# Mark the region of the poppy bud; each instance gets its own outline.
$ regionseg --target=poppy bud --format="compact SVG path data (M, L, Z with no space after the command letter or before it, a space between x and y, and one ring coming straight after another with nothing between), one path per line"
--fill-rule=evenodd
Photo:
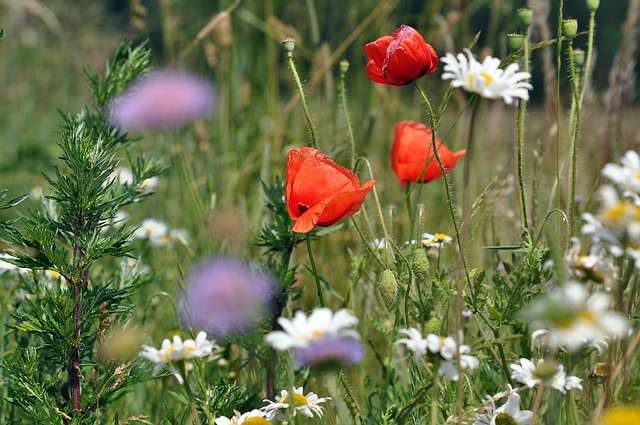
M517 10L517 15L520 26L522 30L527 30L530 25L531 25L533 16L533 10L527 7L524 7Z
M412 261L411 266L417 282L422 282L426 280L428 276L429 272L429 261L427 256L425 252L422 248L416 248L413 253Z
M585 51L581 49L574 49L572 54L575 65L579 68L583 66L585 59Z
M598 9L600 2L600 0L586 0L587 7L589 11L593 13L594 12Z
M365 45L365 51L369 60L365 70L371 80L378 83L399 86L405 85L435 70L439 63L439 59L433 47L425 42L422 36L412 27L405 25L401 25L392 36L385 36Z
M339 65L340 67L340 75L343 76L346 74L349 68L350 63L346 60L342 60Z
M394 303L397 297L398 289L398 285L396 277L393 271L387 269L382 272L379 282L378 290L381 297L386 306L389 307Z
M524 40L524 38L522 34L514 33L512 33L507 35L507 39L509 50L514 53L518 51L522 48Z
M578 24L576 19L571 18L567 18L562 21L562 34L566 39L571 40L576 36L578 28Z

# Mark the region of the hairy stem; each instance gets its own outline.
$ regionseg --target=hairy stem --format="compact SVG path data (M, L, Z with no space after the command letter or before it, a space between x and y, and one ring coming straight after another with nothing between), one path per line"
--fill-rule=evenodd
M304 115L308 126L311 138L311 147L317 149L317 139L314 127L311 120L302 84L293 59L293 54L290 50L287 55L288 63L290 70L294 78L295 83L300 96L302 106Z

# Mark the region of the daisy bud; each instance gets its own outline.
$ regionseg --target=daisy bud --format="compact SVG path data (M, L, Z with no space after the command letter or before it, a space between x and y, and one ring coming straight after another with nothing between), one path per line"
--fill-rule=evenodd
M578 28L578 24L576 19L570 18L565 18L562 23L562 34L566 39L571 40L576 36Z
M594 12L598 9L600 2L600 0L586 0L587 7L589 11L593 13Z
M524 38L522 34L514 33L512 33L507 35L507 40L509 49L511 52L515 52L519 51L522 47L523 46Z
M395 301L397 296L398 290L398 285L396 277L393 271L387 269L382 272L380 279L378 288L380 295L384 302L387 307L390 307Z
M417 281L422 282L426 280L428 276L429 272L429 261L425 251L421 248L416 248L413 253L411 267Z
M533 10L527 7L524 7L517 10L517 15L518 19L521 29L526 30L531 25L533 16Z
M290 54L294 51L295 45L295 41L293 38L289 37L287 37L283 42L283 46L286 51Z
M583 66L585 59L585 51L581 49L574 49L573 52L573 60L576 66L579 68Z
M438 335L440 332L440 322L439 318L435 317L432 317L427 323L425 327L425 335L434 334Z

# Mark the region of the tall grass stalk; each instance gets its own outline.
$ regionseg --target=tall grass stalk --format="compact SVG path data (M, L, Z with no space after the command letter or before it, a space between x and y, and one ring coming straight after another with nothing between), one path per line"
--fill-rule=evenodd
M517 163L520 198L520 208L521 224L523 232L528 233L529 229L528 221L524 182L524 161L523 157L524 153L525 121L526 115L527 101L523 99L519 99L518 103L517 126ZM528 28L524 28L523 33L523 55L524 71L529 73L529 32Z

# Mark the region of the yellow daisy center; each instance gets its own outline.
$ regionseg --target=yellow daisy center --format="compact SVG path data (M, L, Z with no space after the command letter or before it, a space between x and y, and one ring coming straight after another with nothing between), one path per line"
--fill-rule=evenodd
M605 414L600 424L603 425L625 425L636 424L640 423L640 408L633 406L628 406L616 409Z
M481 72L480 74L485 80L486 81L485 86L487 86L491 84L494 80L491 76L484 72Z
M446 240L449 236L445 234L437 233L433 236L433 239L438 242L442 242Z
M251 417L249 418L248 418L239 425L272 425L269 421L262 417Z
M503 412L499 412L495 417L495 424L498 425L518 425L518 423L513 416Z
M296 393L293 393L293 403L294 407L305 406L309 405L308 404L308 400L304 395ZM283 397L278 401L281 403L289 403L289 395Z

